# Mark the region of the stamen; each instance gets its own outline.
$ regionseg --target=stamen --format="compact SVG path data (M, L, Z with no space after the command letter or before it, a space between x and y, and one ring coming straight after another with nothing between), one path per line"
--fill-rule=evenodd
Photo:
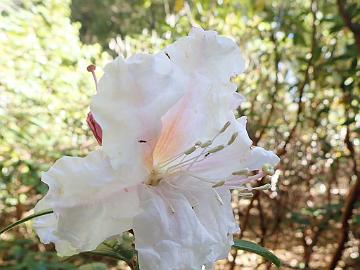
M193 146L187 150L185 151L184 152L185 155L189 155L194 152L197 148L195 145Z
M239 193L238 195L245 198L250 198L254 196L253 193Z
M208 151L207 153L210 154L212 154L222 150L225 148L224 145L219 145L209 150Z
M258 187L254 187L251 189L256 190L261 190L261 191L270 189L271 188L271 184L268 183L268 184L263 185Z
M190 164L186 170L190 170L190 169L198 160L205 152L208 147L209 146L213 143L218 136L227 129L230 124L229 120L220 131L210 140L202 144L200 147L204 149L203 150L197 158ZM211 153L207 153L208 154L204 156L206 157Z
M192 177L202 181L208 183L212 184L213 182L213 181L200 177L189 172L185 172L184 174Z
M243 186L244 187L235 186L227 187L231 189L236 189L240 191L243 191L248 190L246 191L259 190L259 191L268 190L271 186L271 184L266 184L261 186L255 187L247 186L249 187Z
M195 146L201 147L202 143L201 141L197 141L195 144Z
M166 172L168 172L175 169L179 169L185 166L188 166L189 164L190 162L190 164L194 162L197 162L197 159L203 155L201 154L198 155L189 159L185 160L182 161L177 164L173 165L168 168Z
M226 130L230 125L231 124L230 121L227 121L219 132L220 133L222 133L226 131Z
M225 183L225 181L223 180L221 181L220 181L214 184L212 187L213 188L219 187L224 185Z
M234 144L234 142L236 139L238 135L238 132L236 132L233 134L232 135L229 140L227 144L227 145L231 145L233 142Z
M238 188L240 184L241 185L252 182L252 181L259 180L266 175L262 171L257 174L244 178L237 179L233 177L230 177L226 182L224 186L228 187L232 187L237 186Z
M265 172L265 174L269 175L273 175L274 173L274 167L269 164L264 164L262 168L263 172Z
M198 160L205 152L208 147L214 142L217 137L227 129L230 125L230 121L229 121L227 122L226 122L222 129L210 140L207 141L203 143L199 142L196 142L194 146L196 146L200 145L200 148L204 148L203 149L200 154L196 157L192 159L184 161L187 162L193 159L193 162L189 164L187 169L185 170L189 170ZM223 146L218 146L218 147L211 150L211 151L215 151L212 153L214 153L223 149L225 147ZM212 152L208 152L206 156L205 154L205 157L211 153ZM217 149L216 151L214 150Z
M232 175L238 175L236 176L243 175L247 175L249 173L249 169L243 169L245 170L241 170L233 172Z
M98 91L98 87L97 80L95 72L96 68L96 66L92 64L91 64L87 67L87 71L92 73L93 78L95 83L96 91Z
M200 147L202 148L206 148L211 145L213 141L211 140L209 140L203 143L201 143Z
M179 154L166 160L158 166L158 168L162 168L178 159L179 158L183 156L184 156L184 152L183 152Z
M183 162L185 157L184 155L189 155L195 151L196 151L198 147L201 143L202 142L198 141L191 147L187 150L179 154L164 161L159 167L160 168L162 168L178 159L178 158L183 157L183 159L177 165L182 163ZM176 166L175 164L174 166Z

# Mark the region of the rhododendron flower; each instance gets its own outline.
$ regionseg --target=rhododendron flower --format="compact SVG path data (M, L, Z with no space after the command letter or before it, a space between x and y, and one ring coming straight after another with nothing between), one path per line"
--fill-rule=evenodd
M235 118L234 111L243 99L236 91L236 85L229 80L244 70L244 61L237 46L232 40L220 36L215 32L194 28L188 36L180 39L155 55L137 54L125 60L120 56L105 67L103 76L98 83L98 92L93 98L88 123L102 146L85 157L62 157L41 178L49 187L48 193L37 205L35 211L52 208L55 213L35 219L34 227L43 243L54 242L60 257L94 249L105 240L133 228L141 270L200 269L204 266L211 267L215 261L226 257L233 242L232 235L239 231L232 212L230 190L239 189L239 195L248 196L252 189L248 184L264 177L279 160L276 155L259 147L253 147L246 130L246 117Z

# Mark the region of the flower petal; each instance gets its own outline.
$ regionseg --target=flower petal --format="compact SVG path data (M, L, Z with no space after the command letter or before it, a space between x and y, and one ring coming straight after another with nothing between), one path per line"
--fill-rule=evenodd
M240 54L240 51L235 42L227 38L219 36L213 31L207 31L197 28L193 28L188 37L182 38L165 48L160 54L166 54L170 60L177 68L178 72L186 75L185 86L185 93L181 100L166 113L162 120L163 126L159 140L155 148L153 158L155 163L159 163L171 157L180 153L193 145L196 141L203 140L208 140L214 137L225 123L229 117L233 116L233 111L240 103L243 100L240 95L235 93L237 86L229 81L232 76L238 74L243 71L244 66L244 62Z
M217 260L226 258L233 244L233 234L239 232L239 227L235 220L232 209L231 202L231 195L229 190L225 188L217 188L216 191L222 199L222 203L221 204L213 192L196 192L196 199L200 202L193 208L199 220L206 229L208 233L212 235L216 242L216 244L209 246L211 247L211 251L207 258L209 264L216 262Z
M141 204L145 210L134 219L135 247L138 251L140 267L141 270L151 270L155 269L162 270L190 270L188 269L198 270L202 268L203 264L207 262L207 258L211 252L211 246L217 243L199 221L193 209L185 196L179 192L168 188L157 187L153 189L144 187L141 193L142 200ZM170 212L170 207L174 208L174 213Z
M183 93L183 81L179 74L174 72L173 67L168 58L164 55L159 55L155 56L143 54L138 54L126 60L119 57L105 67L105 74L100 80L98 86L99 91L94 97L91 106L91 110L97 123L101 126L103 134L103 148L110 158L113 168L127 167L125 169L142 170L144 161L148 167L152 164L151 155L152 150L157 140L161 127L161 116L165 114L174 103L176 103Z
M177 65L182 67L185 72L196 72L214 81L224 82L228 82L231 76L237 75L243 71L245 67L245 62L241 55L239 47L237 46L235 42L228 38L220 36L214 31L204 31L203 29L194 27L190 32L189 36L181 38L172 44L166 47L164 50L173 62Z
M43 243L54 242L59 256L69 256L80 252L93 250L102 242L112 236L117 235L131 228L134 215L139 212L138 194L135 187L128 187L123 183L121 174L112 170L109 160L102 151L100 150L90 153L86 158L70 157L64 157L58 160L48 171L43 174L42 179L49 187L48 194L35 206L35 212L51 208L55 213L36 218L34 222L34 227Z
M213 138L220 130L229 118L233 116L233 110L239 105L239 95L235 94L236 85L229 83L220 85L213 85L212 82L201 76L195 76L188 81L185 95L181 98L179 102L168 111L162 118L163 126L160 137L154 151L153 158L156 163L160 163L169 158L186 150L199 140L203 142ZM223 91L218 90L223 89Z

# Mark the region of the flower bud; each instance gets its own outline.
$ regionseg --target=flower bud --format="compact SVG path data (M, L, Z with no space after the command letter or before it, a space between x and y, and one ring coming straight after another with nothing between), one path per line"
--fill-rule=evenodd
M86 121L92 132L94 136L99 144L100 145L102 145L102 129L98 123L96 121L93 116L91 112L89 112L87 116L87 117Z

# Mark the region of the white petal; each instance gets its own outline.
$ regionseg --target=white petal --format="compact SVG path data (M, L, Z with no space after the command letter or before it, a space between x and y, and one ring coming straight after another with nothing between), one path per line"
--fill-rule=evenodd
M209 246L211 247L211 251L207 258L208 263L213 263L218 260L226 258L233 244L233 234L239 232L239 227L235 221L231 205L231 195L229 190L224 188L217 188L216 191L221 197L222 203L216 198L214 191L203 192L201 191L196 193L196 199L199 201L194 210L199 220L203 225L207 231L215 240L216 244Z
M140 267L141 270L188 270L190 269L197 270L201 269L202 265L207 262L209 254L211 254L211 246L218 244L213 237L208 233L206 229L200 222L186 197L179 192L158 186L154 189L144 188L141 195L143 200L142 205L145 210L134 219L135 247L138 251ZM174 213L170 211L171 206L175 211Z
M204 142L214 137L230 117L233 117L233 110L238 104L238 95L234 95L235 91L234 85L230 83L220 85L213 85L212 82L201 76L195 76L188 81L185 95L181 98L179 102L168 111L162 119L163 125L160 137L154 151L154 161L158 163L184 151L190 147L199 140ZM221 88L225 91L220 91Z
M49 187L48 194L35 206L35 212L47 209L53 209L54 214L46 215L35 219L34 227L43 243L54 242L59 256L67 256L84 251L94 250L102 242L112 236L117 235L131 228L134 215L139 212L139 204L137 190L133 187L128 187L121 181L122 175L113 171L106 155L99 150L91 153L86 158L70 157L64 157L58 160L49 171L43 174L42 179Z
M237 108L243 99L236 91L237 86L230 82L230 77L243 71L243 61L240 54L240 50L234 42L229 39L217 35L216 32L194 28L188 37L180 39L173 44L168 46L162 53L166 53L170 57L170 61L175 65L179 73L183 73L186 75L185 86L185 93L181 100L166 113L162 120L163 126L159 140L155 148L153 158L156 163L160 163L165 160L184 151L200 140L208 140L213 138L225 123L233 114L233 110Z
M179 73L174 72L173 67L168 58L164 55L159 55L155 56L142 54L138 54L126 60L119 57L105 67L105 73L99 82L98 88L99 88L98 94L94 96L91 107L95 119L103 129L103 146L104 150L109 156L113 167L131 169L135 171L143 170L144 158L146 165L150 166L152 162L150 154L157 140L161 127L161 117L183 94L183 81Z
M220 82L228 82L231 76L237 75L243 71L245 67L245 62L241 55L239 47L237 46L235 42L228 38L220 36L214 31L205 31L200 28L193 28L190 33L189 36L181 38L174 43L165 48L164 50L175 64L181 66L184 70L186 72L198 73L212 80L216 80Z

